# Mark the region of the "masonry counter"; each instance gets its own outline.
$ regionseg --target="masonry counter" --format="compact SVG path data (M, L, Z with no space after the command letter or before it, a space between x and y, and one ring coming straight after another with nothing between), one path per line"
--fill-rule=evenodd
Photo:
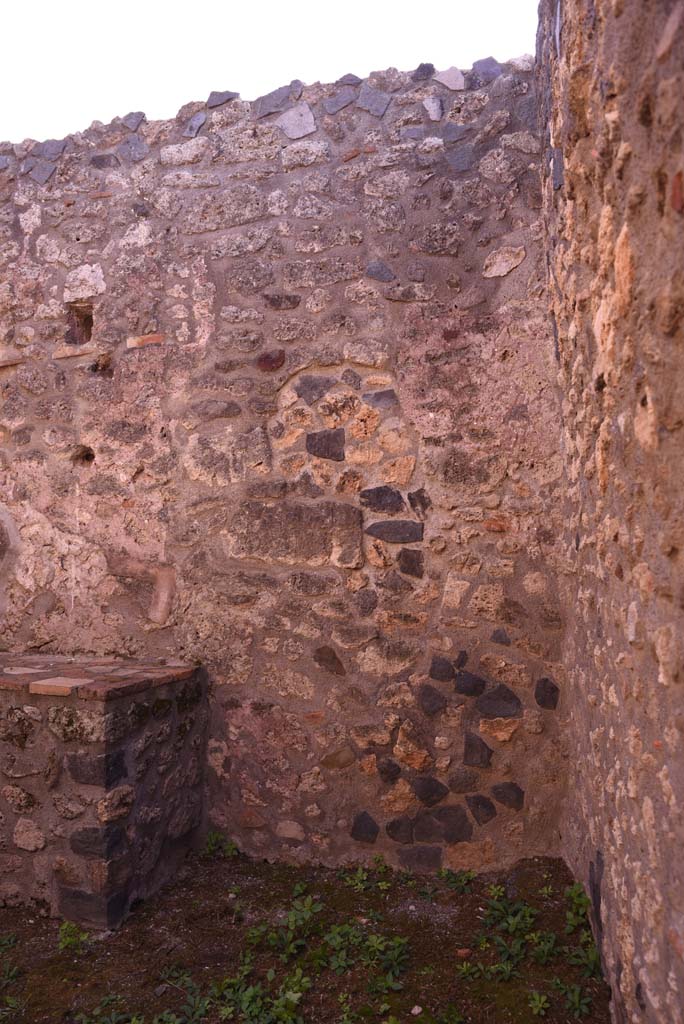
M0 653L0 906L24 903L44 905L52 913L93 928L114 928L123 920L133 902L154 892L170 879L191 845L201 821L207 687L204 670L178 661L146 662L108 658L80 658Z

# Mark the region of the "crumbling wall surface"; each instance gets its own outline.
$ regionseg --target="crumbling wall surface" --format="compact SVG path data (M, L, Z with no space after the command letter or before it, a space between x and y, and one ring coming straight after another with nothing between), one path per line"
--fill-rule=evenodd
M621 0L597 5L587 0L542 3L539 64L548 132L544 166L551 298L557 322L567 486L563 603L567 609L564 660L569 673L567 699L574 770L563 844L573 868L591 888L598 933L615 995L616 1020L677 1023L684 1020L684 864L681 853L684 776L683 636L684 480L684 165L682 154L684 75L684 4L670 0Z
M0 495L9 519L1 643L12 649L143 657L170 655L207 664L213 685L207 804L211 819L252 853L335 863L378 853L409 868L505 864L524 854L556 851L558 807L563 785L561 622L555 581L560 469L553 360L543 283L537 118L530 59L436 75L430 66L303 88L297 81L251 104L225 92L185 107L173 121L151 123L137 113L58 142L0 147L0 389Z

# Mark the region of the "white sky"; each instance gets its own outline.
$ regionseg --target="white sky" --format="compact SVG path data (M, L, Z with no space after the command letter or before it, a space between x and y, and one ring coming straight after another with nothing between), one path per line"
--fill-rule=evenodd
M502 61L534 51L538 0L258 0L4 0L2 16L3 53L0 62L0 140L57 138L87 128L94 119L105 122L133 110L144 110L149 119L170 118L189 100L204 100L212 89L239 91L244 99L253 99L297 77L305 82L331 82L348 71L362 76L389 66L411 71L419 62L431 62L440 70L453 65L466 69L479 58L491 55Z

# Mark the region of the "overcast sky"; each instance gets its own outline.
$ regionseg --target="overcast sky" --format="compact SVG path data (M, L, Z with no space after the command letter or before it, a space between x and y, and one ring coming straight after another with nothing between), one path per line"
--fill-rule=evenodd
M348 71L362 76L392 66L409 71L421 62L432 62L439 70L453 65L466 69L477 59L491 55L503 60L534 52L538 0L295 0L187 0L116 0L112 3L83 0L4 0L2 16L3 52L0 62L0 140L57 138L87 128L94 119L104 122L133 110L144 110L149 119L171 118L186 101L205 99L211 89L239 91L244 99L253 99L297 77L306 82L331 82Z

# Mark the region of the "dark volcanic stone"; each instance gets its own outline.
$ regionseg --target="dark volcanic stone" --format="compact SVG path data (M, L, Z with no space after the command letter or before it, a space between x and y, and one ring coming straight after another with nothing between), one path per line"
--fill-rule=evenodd
M402 548L399 553L398 560L398 565L401 572L416 578L422 578L424 574L424 556L422 551L416 549Z
M108 153L106 154L96 154L91 157L90 164L98 169L106 169L118 167L120 164L119 158L114 153Z
M307 434L306 439L306 449L308 453L317 457L333 461L343 461L345 457L345 433L344 428L333 428Z
M492 642L502 645L508 646L512 643L508 635L504 629L497 629L492 633L491 638Z
M395 842L406 845L413 843L413 821L407 816L402 816L387 823L386 828L387 835Z
M413 125L400 128L400 142L413 141L419 141L428 136L428 130L424 127L426 126Z
M524 791L517 784L510 782L504 782L492 786L491 791L494 797L500 804L518 811L522 809L524 805Z
M256 361L257 368L264 372L273 372L281 368L285 364L286 354L284 349L277 349L261 353L258 357Z
M513 691L502 683L478 697L476 704L477 709L485 718L508 718L517 717L522 714L522 705L519 699Z
M40 159L33 162L28 172L30 178L40 185L46 184L56 169L56 164Z
M239 98L239 92L227 91L212 91L209 96L207 102L207 108L212 109L218 107L232 100Z
M468 696L478 696L484 692L486 685L486 680L472 673L460 669L456 674L456 679L455 688L458 693Z
M437 689L429 684L422 684L418 693L418 702L420 707L424 714L431 717L443 711L447 705L447 701L443 694Z
M449 787L453 793L467 793L477 788L479 779L477 773L467 768L457 768L449 778Z
M401 769L400 765L391 759L386 758L377 762L377 770L383 782L390 785L395 783L401 774Z
M417 515L423 518L432 505L429 495L422 487L414 492L409 492L408 497L409 503L411 507Z
M472 838L473 830L464 808L459 805L441 807L432 812L441 827L444 840L449 844L454 844L468 841Z
M376 592L370 588L364 588L355 595L354 602L358 610L360 615L365 616L369 615L376 609L378 602L378 596Z
M412 592L413 588L411 584L395 571L391 570L378 580L377 584L379 588L389 591L394 594L407 593Z
M301 301L301 296L296 294L276 293L265 293L263 297L270 307L277 310L292 310L298 307Z
M10 165L10 160L8 156L0 155L0 170L6 170Z
M377 823L368 812L364 811L356 816L352 825L351 836L355 841L371 844L375 843L379 832L379 827Z
M405 520L387 520L369 524L364 533L389 543L402 544L420 542L423 538L423 524L415 521Z
M401 493L397 490L388 486L379 486L365 489L360 492L360 501L363 506L378 512L398 512L404 509L405 505Z
M399 850L399 857L402 865L406 870L421 873L434 873L441 867L442 861L442 848L433 846L417 846Z
M479 825L483 825L494 818L497 812L495 806L489 798L480 794L466 796L466 801L471 813Z
M349 105L357 98L357 91L350 86L344 86L341 90L330 97L323 100L323 107L327 114L331 115L335 114Z
M80 829L72 833L69 842L72 852L87 859L110 859L123 850L126 844L125 832L122 828L110 824L104 827L88 827Z
M141 110L136 112L130 112L121 119L123 124L132 132L136 132L140 125L145 119L145 114Z
M253 112L255 117L259 119L273 113L282 112L301 96L303 83L298 80L293 80L290 84L279 88L270 93L260 97L253 104Z
M431 811L421 811L416 816L414 820L414 841L419 842L434 842L442 840L443 836L442 826Z
M563 187L564 181L564 162L562 149L554 148L552 152L552 177L554 190L558 190Z
M446 122L442 129L442 138L445 143L452 143L460 141L472 130L472 125L462 125L451 122Z
M341 375L341 380L354 390L360 390L362 379L357 372L350 368L346 368Z
M66 920L77 921L82 925L102 930L115 928L121 921L126 911L128 904L128 893L126 889L122 890L110 895L98 893L93 894L82 891L60 886L58 890L58 898L59 914Z
M206 121L207 115L205 111L198 111L189 119L183 132L183 137L192 138L196 137L198 133Z
M313 654L314 661L321 667L330 673L342 676L346 675L346 671L343 664L334 649L329 646L323 646L316 649Z
M124 750L118 750L105 754L93 754L86 752L69 753L66 760L68 771L74 781L80 784L109 788L114 786L127 775Z
M490 763L493 751L481 738L471 732L465 732L463 763L468 766L475 767L488 767Z
M122 160L128 160L134 163L139 162L149 156L150 148L147 143L136 134L134 133L125 138L117 147L117 152Z
M347 85L360 85L363 80L354 74L348 73L338 79L335 84L340 86Z
M440 655L433 655L431 662L429 673L430 678L439 681L450 681L454 679L456 674L455 668L450 660Z
M333 378L313 375L306 375L301 377L294 387L296 394L305 401L308 405L312 405L325 395L336 382Z
M411 73L411 81L424 81L431 78L435 72L435 66L430 63L422 63Z
M385 410L400 404L396 392L392 389L387 389L382 391L370 393L366 393L362 395L363 401L375 408Z
M484 84L488 84L501 75L503 68L493 57L488 57L474 62L471 70L476 73L480 81Z
M55 161L61 156L65 149L67 140L65 139L60 140L50 139L36 145L32 150L32 154L43 158L49 161Z
M419 776L413 780L412 787L416 795L421 802L430 807L434 806L447 796L449 792L448 788L436 779L432 777Z
M391 101L391 95L380 90L376 89L367 83L364 83L360 91L357 101L357 106L376 117L381 118L384 114Z
M369 263L366 268L366 276L378 281L388 283L395 279L395 275L389 267L382 261L376 260Z
M446 159L450 167L453 171L458 173L470 170L475 161L474 148L470 145L460 145L447 153Z
M535 686L535 700L540 707L550 710L555 710L557 706L560 692L559 687L550 678L544 677L538 680Z

